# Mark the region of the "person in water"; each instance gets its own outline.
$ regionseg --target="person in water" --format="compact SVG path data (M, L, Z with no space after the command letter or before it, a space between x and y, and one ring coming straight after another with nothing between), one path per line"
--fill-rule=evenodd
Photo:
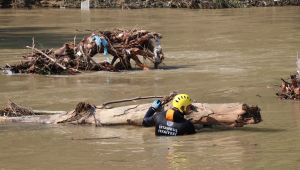
M194 134L195 132L195 128L193 124L188 120L184 118L184 115L187 115L191 113L192 109L192 101L189 95L185 94L179 94L174 97L174 98L172 102L173 108L166 111L155 113L156 112L161 109L161 101L159 100L155 100L152 104L152 105L148 110L145 115L143 121L143 125L144 127L148 127L155 126L155 135L160 136L172 136L183 135Z

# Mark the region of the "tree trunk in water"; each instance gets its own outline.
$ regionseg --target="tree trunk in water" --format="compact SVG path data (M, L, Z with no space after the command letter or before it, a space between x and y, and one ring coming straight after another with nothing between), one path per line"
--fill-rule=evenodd
M75 110L67 113L56 114L52 115L38 115L14 117L0 116L0 123L15 122L45 123L50 124L66 123L77 124L93 124L97 126L127 125L136 125L141 126L145 114L151 105L149 104L131 105L119 107L108 109L102 107L98 109L93 105L87 104L89 103L80 102L77 106ZM238 103L218 104L194 103L195 109L191 114L186 117L186 118L191 120L193 124L212 125L219 125L229 127L241 127L248 124L256 124L262 121L260 113L260 109L256 106L249 107L248 105ZM171 108L170 102L164 105L164 110Z

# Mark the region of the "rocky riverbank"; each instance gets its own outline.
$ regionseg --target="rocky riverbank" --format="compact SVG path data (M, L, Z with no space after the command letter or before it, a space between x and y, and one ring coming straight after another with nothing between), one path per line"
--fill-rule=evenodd
M91 8L117 8L128 9L151 8L180 8L203 9L231 8L263 7L276 6L289 6L287 5L300 6L300 0L90 0L90 4ZM58 8L62 7L67 8L80 8L80 4L81 0L0 0L0 8Z

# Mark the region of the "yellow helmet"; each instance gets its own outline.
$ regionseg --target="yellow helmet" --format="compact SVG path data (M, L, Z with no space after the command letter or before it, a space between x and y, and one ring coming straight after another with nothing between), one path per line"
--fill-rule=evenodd
M178 110L182 112L186 112L187 106L191 105L192 101L189 95L185 94L180 94L176 95L173 99L172 103L173 107L177 108ZM184 106L184 110L180 109L183 107L181 106Z

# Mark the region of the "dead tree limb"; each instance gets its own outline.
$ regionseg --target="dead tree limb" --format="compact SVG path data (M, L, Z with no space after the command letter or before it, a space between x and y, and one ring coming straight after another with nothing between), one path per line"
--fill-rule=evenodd
M125 99L119 100L111 101L104 103L100 106L96 106L97 109L101 109L106 108L104 107L110 104L113 104L126 102L138 100L148 99L155 98L164 98L164 96L145 96L143 97L138 97L129 99Z
M292 84L288 82L282 78L281 79L285 84L290 85Z
M55 111L41 110L32 110L32 112L36 115L50 115L61 114L65 114L68 112L66 111Z
M61 68L65 70L66 70L66 67L56 62L56 60L52 58L40 50L37 49L33 47L27 46L25 47L31 49L32 49L38 52L47 58L55 64L59 66Z

